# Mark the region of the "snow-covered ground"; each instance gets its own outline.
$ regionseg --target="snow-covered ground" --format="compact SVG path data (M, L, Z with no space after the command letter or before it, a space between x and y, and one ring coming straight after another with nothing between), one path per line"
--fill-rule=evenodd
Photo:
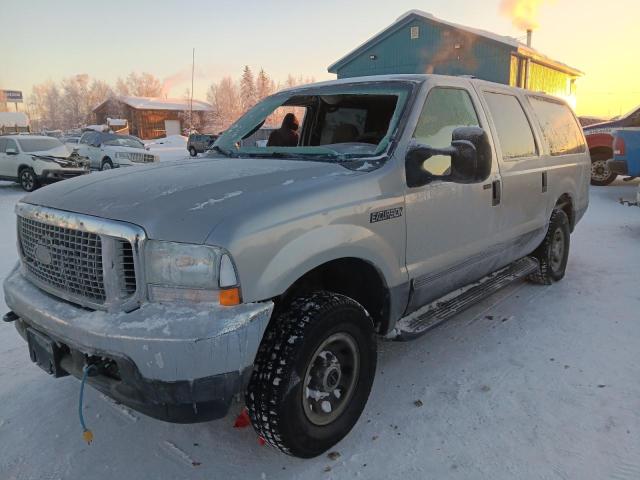
M173 425L153 420L117 405L90 389L86 395L85 417L96 438L90 447L83 443L77 413L79 382L72 378L52 379L31 363L24 343L10 324L0 324L0 479L195 479L270 478L543 479L640 479L640 209L618 205L618 197L634 198L637 185L617 181L613 186L592 188L590 208L573 236L568 274L562 282L549 287L517 283L419 339L409 343L381 342L378 374L366 410L351 434L334 448L337 455L304 461L287 457L259 444L252 429L232 429L234 415L217 422L195 425ZM13 206L23 194L15 185L0 182L0 279L5 276L16 259ZM0 312L7 310L0 298Z

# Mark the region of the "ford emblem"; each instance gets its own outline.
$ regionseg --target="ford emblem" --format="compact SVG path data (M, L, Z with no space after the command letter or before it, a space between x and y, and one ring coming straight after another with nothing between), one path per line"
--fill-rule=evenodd
M50 249L46 246L41 244L37 244L34 250L34 256L37 261L45 265L50 265L52 262L52 257Z

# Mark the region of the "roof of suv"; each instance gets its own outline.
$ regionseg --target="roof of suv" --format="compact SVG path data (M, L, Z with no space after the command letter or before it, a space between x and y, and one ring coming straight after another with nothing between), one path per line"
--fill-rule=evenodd
M455 76L434 74L388 74L384 75L378 75L358 77L353 77L331 80L298 86L282 90L281 92L301 90L307 88L311 88L334 85L344 85L362 83L403 81L417 83L422 83L430 78L441 78L464 79L475 85L480 85L524 92L528 94L547 98L566 103L563 99L543 92L533 91L500 83L492 82L466 75Z

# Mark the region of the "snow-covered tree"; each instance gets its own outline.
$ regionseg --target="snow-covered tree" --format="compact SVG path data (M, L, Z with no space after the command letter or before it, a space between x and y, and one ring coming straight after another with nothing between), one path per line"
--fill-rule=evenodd
M241 102L243 112L247 111L257 103L256 86L254 76L251 68L247 65L245 65L240 82Z
M270 78L262 67L257 76L256 83L256 90L257 100L259 101L268 96L272 94L275 90L275 84L271 78Z

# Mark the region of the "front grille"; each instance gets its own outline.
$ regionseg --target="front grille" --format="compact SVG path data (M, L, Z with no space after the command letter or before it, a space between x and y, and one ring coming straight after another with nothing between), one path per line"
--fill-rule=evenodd
M123 293L127 296L135 294L137 286L136 283L135 266L132 246L127 240L119 240L117 243L118 248L117 255L117 264L119 267L119 277L121 280Z
M129 157L132 162L139 163L152 163L154 160L154 155L150 154L139 153L135 152L137 153L129 153Z
M114 302L121 304L136 298L137 286L135 252L129 240L46 223L32 218L18 216L18 234L24 266L28 277L40 287L52 293L84 305L99 308L106 308Z
M103 274L102 241L97 234L52 225L26 218L18 217L18 229L25 267L31 275L41 282L57 290L98 303L105 303L106 295Z

